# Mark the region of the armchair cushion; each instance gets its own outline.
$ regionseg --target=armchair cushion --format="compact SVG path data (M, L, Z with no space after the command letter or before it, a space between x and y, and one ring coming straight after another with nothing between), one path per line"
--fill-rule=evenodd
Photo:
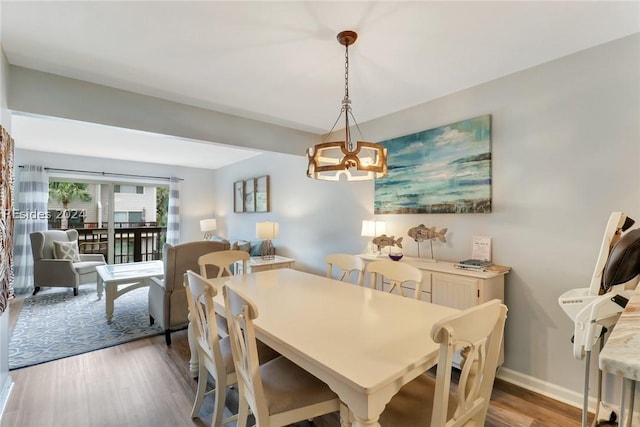
M79 262L75 262L72 264L75 271L80 275L94 273L95 271L95 267L106 264L104 261L83 261Z
M81 260L79 254L78 241L53 241L54 255L54 259L65 259L70 260L73 262L80 262Z

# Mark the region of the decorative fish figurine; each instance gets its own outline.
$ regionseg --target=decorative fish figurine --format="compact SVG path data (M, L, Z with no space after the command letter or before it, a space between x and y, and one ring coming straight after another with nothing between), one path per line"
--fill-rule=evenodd
M402 244L403 236L397 239L393 236L390 237L385 234L376 237L372 239L373 244L374 244L380 248L383 248L387 246L396 246L402 249Z
M423 223L419 225L408 230L408 235L413 238L417 242L422 242L426 240L438 239L443 242L446 242L446 238L445 235L448 229L444 228L438 232L435 227L426 228Z

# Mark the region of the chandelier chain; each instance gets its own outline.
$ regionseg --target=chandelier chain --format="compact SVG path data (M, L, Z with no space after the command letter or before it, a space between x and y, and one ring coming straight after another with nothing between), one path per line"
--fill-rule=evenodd
M349 72L349 62L348 49L348 45L346 45L345 48L345 100L349 100L349 90L348 86Z

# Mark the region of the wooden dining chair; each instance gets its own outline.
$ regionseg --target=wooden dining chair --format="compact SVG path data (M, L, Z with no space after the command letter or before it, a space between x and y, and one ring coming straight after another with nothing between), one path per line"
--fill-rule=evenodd
M415 287L412 297L416 299L421 299L422 287L422 274L421 270L406 263L398 261L384 260L380 260L369 263L366 267L366 271L370 273L371 287L375 289L380 278L381 288L383 291L387 284L389 294L395 291L402 296L406 296L403 291L404 285L414 281Z
M503 338L507 307L499 300L495 299L444 319L434 325L431 331L431 338L440 345L436 376L435 380L426 374L421 375L401 388L387 405L380 418L380 424L384 427L407 426L454 427L469 426L484 426L497 368ZM451 392L450 387L454 355L457 351L461 351L463 359L458 383L457 392Z
M249 411L253 413L257 426L266 427L283 426L340 410L340 402L336 394L324 383L294 363L281 356L258 366L256 339L253 322L258 316L258 307L240 292L225 285L223 289L226 315L229 324L232 352L238 380L239 398L238 426L245 426Z
M237 263L242 262L241 274L246 274L247 270L247 262L250 257L249 252L238 250L225 250L204 254L198 258L198 263L200 270L200 274L207 279L214 278L207 276L207 270L214 270L209 267L212 266L217 267L217 273L214 277L228 276L233 275L238 272ZM228 328L226 319L220 315L216 315L216 320L219 334L224 337L228 335Z
M339 270L338 272L340 275L338 280L343 281L352 282L354 278L354 272L355 274L355 284L362 286L364 282L364 261L359 256L350 254L338 253L330 254L325 257L325 261L327 265L327 278L333 278L333 273L334 267Z
M195 400L191 414L192 418L198 417L205 395L215 394L212 422L212 426L217 427L236 419L238 415L222 420L222 416L225 406L227 387L237 383L229 338L220 338L217 329L216 321L211 321L215 315L213 299L217 293L216 289L203 277L190 270L185 273L185 286L194 338L197 344L198 359L199 363L198 382ZM211 374L215 382L215 387L206 393L206 389L208 377L207 373Z

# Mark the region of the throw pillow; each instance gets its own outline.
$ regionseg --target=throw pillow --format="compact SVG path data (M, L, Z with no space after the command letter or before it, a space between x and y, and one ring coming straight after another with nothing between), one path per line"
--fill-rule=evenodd
M77 241L69 241L65 242L59 241L53 241L54 253L54 257L57 259L67 259L73 262L80 262L79 250Z
M238 250L246 252L250 252L251 246L251 242L243 240L237 240L232 243L231 248L233 250Z

